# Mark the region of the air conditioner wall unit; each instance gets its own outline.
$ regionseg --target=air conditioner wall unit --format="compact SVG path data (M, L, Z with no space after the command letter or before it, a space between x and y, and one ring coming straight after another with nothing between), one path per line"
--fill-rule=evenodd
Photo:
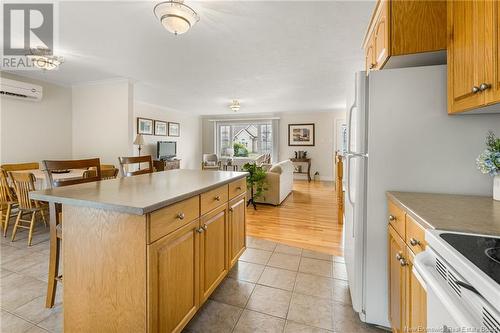
M2 78L0 80L0 95L20 99L31 101L41 101L43 96L43 90L42 86L37 85L20 81L13 80Z

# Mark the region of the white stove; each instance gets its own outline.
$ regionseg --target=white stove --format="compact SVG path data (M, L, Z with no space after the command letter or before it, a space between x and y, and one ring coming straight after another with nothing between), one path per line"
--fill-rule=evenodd
M427 325L429 329L445 332L467 331L472 332L500 332L500 262L499 257L500 237L431 230L426 230L427 249L416 256L414 270L424 283L427 293Z

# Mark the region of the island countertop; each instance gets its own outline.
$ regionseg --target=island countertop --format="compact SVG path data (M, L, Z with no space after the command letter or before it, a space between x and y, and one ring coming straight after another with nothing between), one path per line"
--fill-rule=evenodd
M492 197L465 195L437 194L405 192L388 192L386 196L403 209L414 219L425 228L429 228L447 231L464 232L497 236L500 236L500 202L493 200Z
M110 180L80 184L71 186L31 192L29 196L33 199L70 205L97 208L138 215L143 215L188 198L194 196L239 179L246 177L247 172L211 171L177 169L172 170Z

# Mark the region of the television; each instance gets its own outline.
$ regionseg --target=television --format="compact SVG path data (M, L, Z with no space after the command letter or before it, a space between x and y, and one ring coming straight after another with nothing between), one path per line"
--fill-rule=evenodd
M172 159L176 157L176 144L178 144L174 141L158 141L157 144L157 158L163 160L168 159Z

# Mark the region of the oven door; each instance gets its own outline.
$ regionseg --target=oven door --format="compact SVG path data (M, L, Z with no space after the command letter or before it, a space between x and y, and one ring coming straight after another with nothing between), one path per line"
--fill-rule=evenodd
M426 251L419 253L415 258L415 262L413 268L422 279L425 284L425 288L427 292L427 329L432 331L441 332L459 332L464 328L475 328L480 327L480 323L476 321L468 309L468 301L464 301L450 279L450 277L459 277L458 274L450 269L429 247Z

